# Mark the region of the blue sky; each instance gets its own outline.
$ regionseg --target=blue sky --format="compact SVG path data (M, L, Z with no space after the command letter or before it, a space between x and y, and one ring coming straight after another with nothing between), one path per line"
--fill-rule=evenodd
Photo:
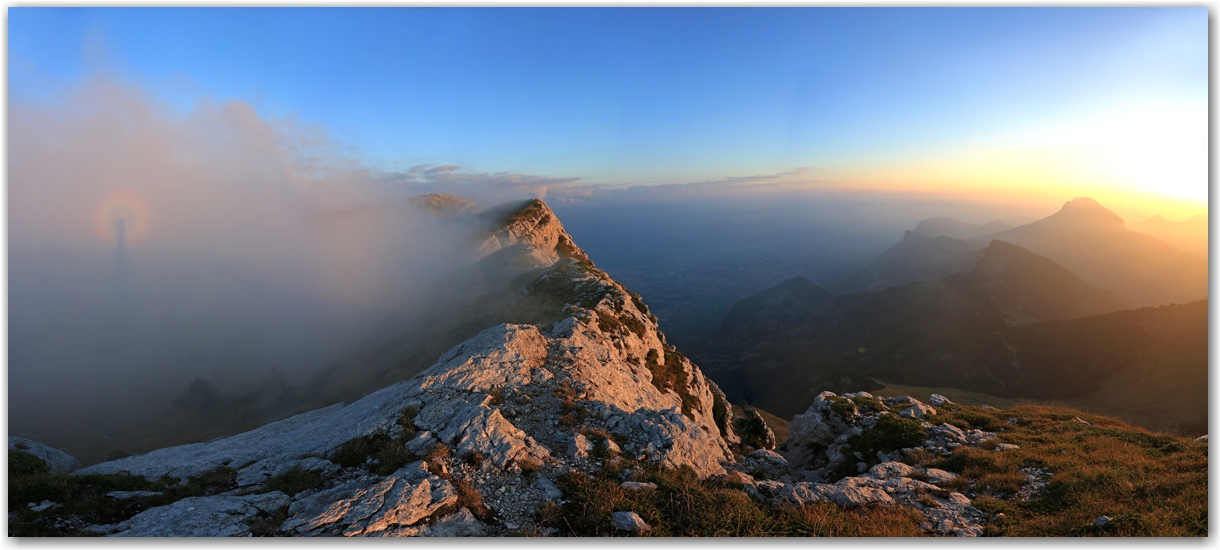
M957 152L979 146L1012 147L1013 140L1035 142L1067 121L1101 121L1145 106L1207 110L1207 8L1093 9L100 9L9 8L9 91L16 100L53 97L94 71L116 72L185 109L199 95L248 101L267 115L291 114L324 126L377 169L394 170L425 163L452 164L473 170L579 178L588 183L625 184L685 182L785 172L798 167L838 166L840 177L867 166L952 158Z

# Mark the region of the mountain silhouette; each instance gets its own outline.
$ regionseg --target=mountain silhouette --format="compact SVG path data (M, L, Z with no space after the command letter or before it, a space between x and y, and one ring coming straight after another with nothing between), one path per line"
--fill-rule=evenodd
M1158 214L1142 222L1131 224L1130 229L1134 231L1155 237L1164 241L1183 251L1204 258L1208 258L1208 214L1199 214L1179 223L1167 220Z
M1193 301L1207 296L1207 260L1182 251L1160 239L1126 229L1124 220L1092 199L1081 197L1067 202L1060 211L1042 220L994 234L973 238L977 242L1000 240L1022 246L1067 268L1092 285L1115 292L1132 307L1139 307Z
M1091 286L1069 270L1022 247L995 240L986 247L972 271L873 292L834 296L799 277L735 304L698 359L710 376L719 382L730 399L745 401L780 415L800 413L820 391L856 391L879 387L873 379L897 380L920 385L945 385L995 391L1020 376L1011 372L1012 352L1005 344L1001 332L1010 327L1042 321L1077 318L1116 310L1123 304L1113 293Z
M969 271L978 257L979 244L944 235L930 236L918 229L914 231L906 231L903 239L878 257L844 279L838 286L839 292L850 293L881 290L914 282L929 280L957 273ZM926 220L919 225L924 226Z

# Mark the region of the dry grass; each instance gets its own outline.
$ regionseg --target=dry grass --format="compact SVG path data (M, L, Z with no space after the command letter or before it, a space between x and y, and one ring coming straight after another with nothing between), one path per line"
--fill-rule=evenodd
M543 524L559 529L559 534L573 536L623 535L614 529L611 520L613 512L629 510L638 513L653 529L644 534L653 536L917 536L920 518L914 511L895 507L876 507L854 511L844 511L831 504L819 503L801 509L790 507L777 508L755 501L737 488L711 480L701 480L690 468L670 469L646 467L639 479L658 484L657 490L649 492L621 490L618 479L610 475L618 469L610 469L591 479L581 474L569 474L559 478L568 503L562 506L551 504L540 512Z
M963 408L940 416L937 420L980 427L987 424L999 431L1002 442L1020 445L1021 449L993 452L982 449L960 449L951 458L932 465L963 474L953 488L978 491L975 506L994 514L1005 513L1005 519L988 525L986 534L1009 536L1207 536L1207 443L1168 435L1154 434L1112 418L1086 414L1072 409L1034 405L1021 405L1009 410ZM1047 467L1052 473L1046 494L1025 503L1002 498L1017 492L1027 479L1017 469L1027 466ZM1094 520L1103 514L1116 520L1104 528L1093 527ZM1014 418L1018 425L1009 425L1007 419ZM1079 423L1077 416L1093 425Z

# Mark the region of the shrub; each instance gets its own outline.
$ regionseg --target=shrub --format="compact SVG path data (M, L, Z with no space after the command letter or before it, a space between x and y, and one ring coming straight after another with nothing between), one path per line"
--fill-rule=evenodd
M279 491L291 496L304 491L320 487L323 481L321 472L304 470L298 465L269 479L266 487L268 491Z

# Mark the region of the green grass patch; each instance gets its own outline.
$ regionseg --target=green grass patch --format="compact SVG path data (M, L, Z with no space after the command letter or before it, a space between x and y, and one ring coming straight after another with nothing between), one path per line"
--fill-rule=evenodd
M884 415L879 418L874 426L851 438L841 450L846 460L838 465L832 475L834 481L858 473L857 462L863 461L871 467L881 462L876 455L880 452L890 453L903 448L920 446L926 437L926 433L918 421L893 415ZM864 459L860 460L854 456L854 452L860 452Z

